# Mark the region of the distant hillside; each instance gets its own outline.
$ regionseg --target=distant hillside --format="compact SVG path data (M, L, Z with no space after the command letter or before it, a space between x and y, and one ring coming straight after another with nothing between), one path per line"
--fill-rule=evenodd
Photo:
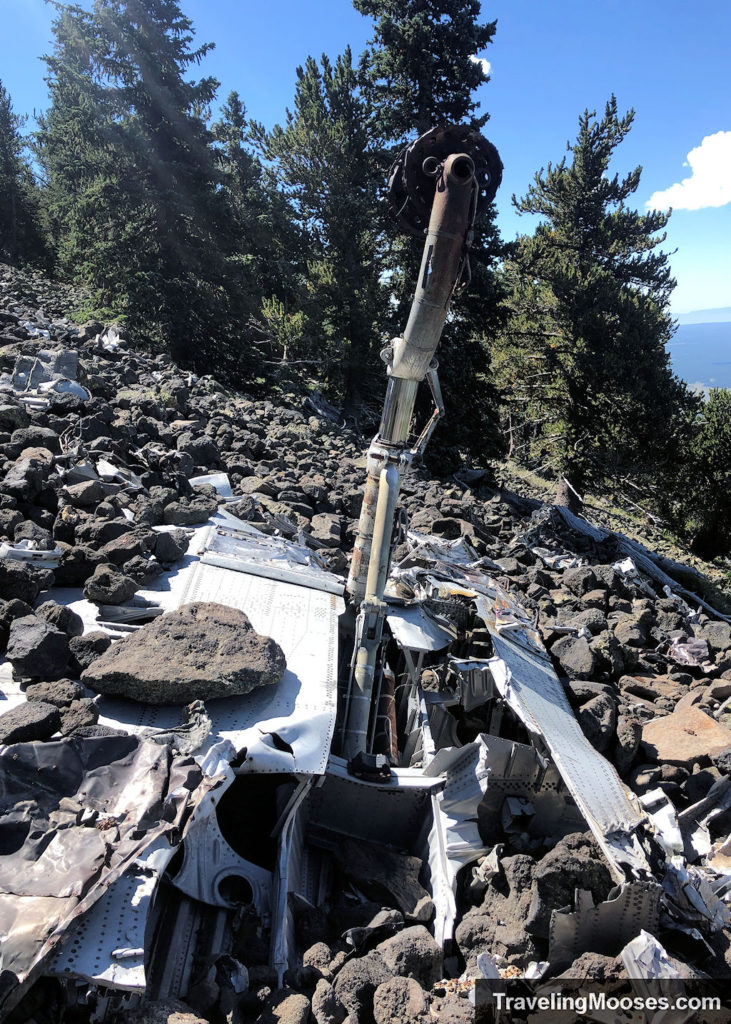
M681 324L668 347L674 372L691 385L700 385L705 388L718 387L731 388L731 320L724 322L701 322ZM722 313L722 309L707 312Z
M687 313L679 314L676 318L680 325L716 323L722 323L731 322L731 306L693 311Z

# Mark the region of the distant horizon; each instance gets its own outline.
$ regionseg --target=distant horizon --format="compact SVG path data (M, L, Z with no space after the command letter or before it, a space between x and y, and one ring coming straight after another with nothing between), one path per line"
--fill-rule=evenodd
M673 314L678 321L679 325L689 325L709 323L724 323L731 322L731 306L722 306L720 307L715 307L691 310Z

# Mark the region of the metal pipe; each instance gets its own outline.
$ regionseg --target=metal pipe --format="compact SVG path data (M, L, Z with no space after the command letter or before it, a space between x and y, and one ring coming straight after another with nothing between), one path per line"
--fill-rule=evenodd
M381 471L371 556L369 563L366 587L366 599L373 598L382 599L388 572L390 556L390 543L396 506L400 488L400 475L395 465L390 464Z
M390 541L400 485L400 476L396 465L390 464L381 470L365 596L361 606L358 634L360 641L356 656L348 707L348 715L344 731L344 756L350 759L364 748L371 710L373 688L378 651L381 643L383 621L385 617L382 599L389 567Z
M393 341L393 355L379 432L368 450L366 487L347 588L355 604L360 606L343 733L343 754L350 759L366 749L375 675L386 613L383 597L388 574L394 518L418 385L428 373L463 264L476 203L475 165L466 153L447 155L438 177L415 295L404 336Z
M407 325L402 339L396 339L390 376L420 381L425 377L437 346L460 270L468 233L471 226L471 208L473 204L474 164L471 158L462 152L450 156L446 159L434 198L418 281Z
M472 217L475 182L473 161L467 154L451 154L445 161L434 198L418 283L404 336L393 340L393 358L379 431L369 450L367 462L367 479L347 586L351 599L357 604L365 598L369 561L374 556L373 539L375 509L381 467L390 460L400 465L400 456L405 451L419 382L426 376L434 355L459 275Z

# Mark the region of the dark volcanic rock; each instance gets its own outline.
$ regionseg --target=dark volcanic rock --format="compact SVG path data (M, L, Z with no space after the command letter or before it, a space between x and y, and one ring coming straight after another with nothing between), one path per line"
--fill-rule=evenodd
M15 619L11 625L7 649L7 656L13 667L14 674L19 677L28 678L59 679L64 673L70 656L69 641L66 634L44 619L33 615Z
M372 1019L374 993L379 986L390 979L391 975L379 954L374 951L365 956L347 962L340 970L333 985L334 995L350 1016L353 1021L367 1022Z
M93 631L85 635L72 638L70 642L71 659L69 665L70 669L80 674L83 670L87 668L99 657L108 650L112 643L111 638L108 634L102 631Z
M175 563L183 557L187 550L189 542L188 536L182 528L171 531L157 533L154 548L155 557L162 563Z
M96 505L104 499L106 492L102 481L92 479L68 486L66 490L66 496L69 503L76 508L83 508L92 507Z
M59 604L54 601L50 600L40 605L36 610L35 614L49 622L65 633L69 638L81 636L84 630L83 621L79 615L70 608Z
M605 693L593 698L583 705L577 716L583 732L598 751L605 752L608 748L614 735L616 724L616 705L613 699Z
M256 687L278 682L286 667L284 654L273 639L263 637L255 631L244 613L230 607L212 603L196 603L162 616L116 644L83 672L82 682L99 692L125 696L150 704L177 704L247 693Z
M118 605L123 604L131 599L139 588L137 583L132 579L108 564L104 563L97 566L84 587L84 596L90 601L102 604Z
M422 863L419 858L400 853L380 844L350 839L346 839L337 847L336 856L342 869L347 876L365 895L374 900L383 900L398 908L407 920L428 922L433 914L433 903L428 893L418 881Z
M51 585L54 580L54 574L49 570L38 569L11 558L0 559L0 593L5 600L18 599L32 605L42 590Z
M565 636L554 643L551 648L551 652L558 661L563 672L570 678L578 679L590 677L594 670L595 662L594 655L586 639L574 636Z
M428 1020L428 1009L426 996L421 986L413 978L396 977L380 985L375 991L373 1001L373 1011L376 1024L418 1024L418 1022Z
M94 572L96 567L104 563L104 556L85 545L78 545L64 551L60 564L55 571L56 582L60 586L77 587L83 585Z
M28 454L14 462L8 471L0 486L4 493L11 495L20 501L33 501L41 492L52 469L52 458L51 453L40 449L27 449L34 454Z
M428 930L422 925L414 925L403 930L378 945L377 950L391 974L414 978L419 984L428 989L442 977L443 956L442 950Z
M73 702L81 699L87 696L87 692L80 683L67 679L61 679L54 682L41 682L28 685L25 692L27 701L42 701L60 708L68 706Z
M47 739L59 729L60 717L59 709L52 705L40 702L26 702L0 715L0 744L8 744Z
M551 911L573 905L575 888L590 890L595 902L606 899L613 883L607 866L593 837L579 833L573 833L563 838L538 864L533 875L531 905L525 925L528 931L537 936L547 938Z
M25 540L32 541L36 549L48 551L52 550L55 546L51 532L41 527L30 519L26 519L14 529L14 542L18 543Z
M93 699L81 698L59 709L60 717L60 731L64 736L73 734L79 729L96 725L99 717L99 708Z

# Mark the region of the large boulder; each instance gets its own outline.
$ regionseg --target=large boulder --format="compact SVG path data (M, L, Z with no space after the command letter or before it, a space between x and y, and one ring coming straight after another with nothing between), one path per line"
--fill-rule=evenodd
M284 653L274 640L258 634L243 611L215 603L196 603L187 605L160 617L114 645L84 671L81 681L98 692L127 697L149 704L185 704L197 699L205 700L244 694L259 686L273 684L280 680L286 666Z
M642 734L642 750L648 761L671 764L691 769L695 763L708 764L711 759L731 748L731 731L696 707L686 707L669 715L655 719L644 726Z

